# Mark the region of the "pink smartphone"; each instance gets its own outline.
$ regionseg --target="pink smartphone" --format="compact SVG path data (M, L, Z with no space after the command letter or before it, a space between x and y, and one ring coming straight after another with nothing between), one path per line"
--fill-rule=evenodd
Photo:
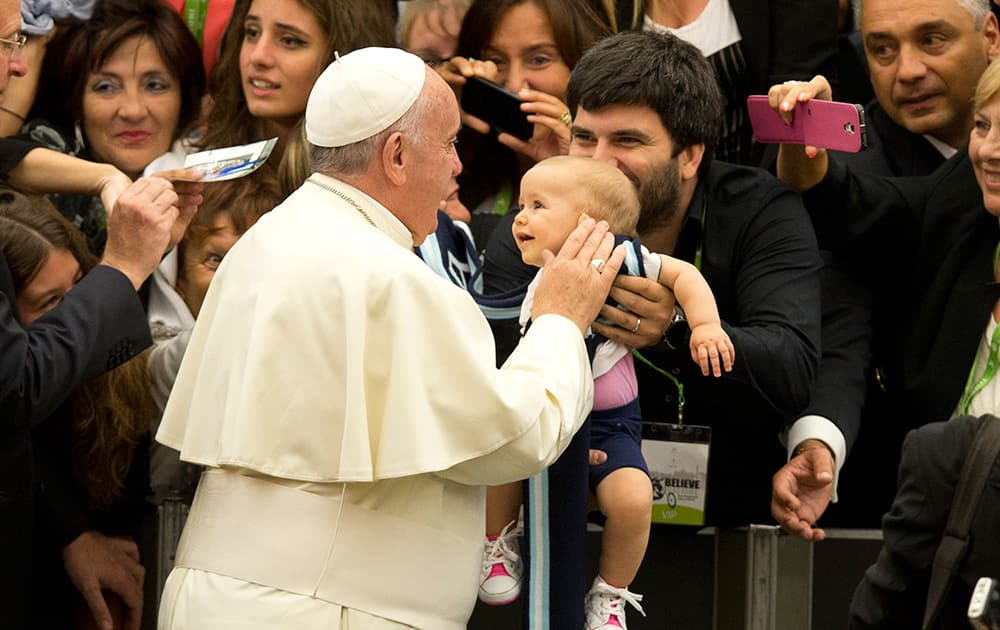
M766 95L752 95L747 97L747 105L755 139L762 143L801 144L848 152L856 152L867 146L864 112L863 106L835 101L813 100L797 104L791 125L787 124L770 106Z

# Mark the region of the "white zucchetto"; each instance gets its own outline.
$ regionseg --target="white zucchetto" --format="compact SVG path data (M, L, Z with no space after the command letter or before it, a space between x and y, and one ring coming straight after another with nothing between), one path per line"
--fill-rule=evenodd
M340 147L366 139L386 129L400 118L418 98L425 80L426 66L419 57L396 48L367 47L338 57L319 76L309 96L305 114L305 130L308 141L314 145L326 147Z

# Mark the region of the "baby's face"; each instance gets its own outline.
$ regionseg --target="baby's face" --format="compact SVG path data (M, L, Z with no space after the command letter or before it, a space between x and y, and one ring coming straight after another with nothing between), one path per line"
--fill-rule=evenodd
M574 183L574 179L565 167L544 165L532 167L522 178L519 201L519 211L512 226L512 231L525 263L541 267L544 261L542 252L547 249L556 255L566 239L580 221L583 193Z

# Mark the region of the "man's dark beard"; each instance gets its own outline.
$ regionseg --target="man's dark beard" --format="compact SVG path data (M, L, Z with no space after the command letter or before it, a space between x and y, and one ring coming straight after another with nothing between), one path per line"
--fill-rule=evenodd
M637 223L637 233L641 236L670 220L678 210L679 186L679 161L675 156L649 174L648 180L639 183L638 194L641 210L639 219Z

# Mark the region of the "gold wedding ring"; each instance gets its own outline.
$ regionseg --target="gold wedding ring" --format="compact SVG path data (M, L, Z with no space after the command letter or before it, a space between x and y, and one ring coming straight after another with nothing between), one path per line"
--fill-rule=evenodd
M567 110L562 113L560 117L560 121L567 126L570 126L572 122L572 118L569 111Z

